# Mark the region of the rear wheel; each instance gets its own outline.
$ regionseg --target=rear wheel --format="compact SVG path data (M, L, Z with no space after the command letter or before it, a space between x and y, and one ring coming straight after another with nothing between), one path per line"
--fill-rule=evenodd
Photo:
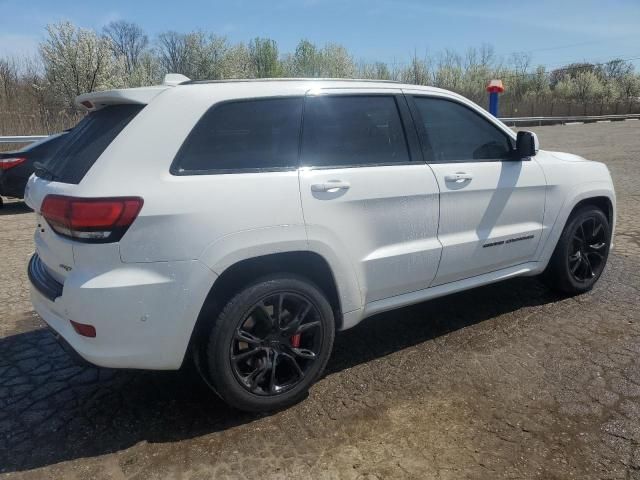
M545 282L551 287L569 294L576 294L588 291L592 288L602 274L608 258L611 238L611 227L605 214L598 208L594 206L584 206L571 216L560 238L544 275Z
M279 275L265 278L245 288L229 301L212 326L203 349L203 372L208 382L225 401L236 408L249 411L267 411L280 409L296 402L303 398L308 389L324 370L332 349L335 332L335 324L331 306L319 288L304 278Z

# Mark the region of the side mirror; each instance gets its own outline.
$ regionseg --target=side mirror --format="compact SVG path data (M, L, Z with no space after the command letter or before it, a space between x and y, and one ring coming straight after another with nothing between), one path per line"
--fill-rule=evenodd
M517 134L516 146L516 150L518 159L528 158L534 156L538 153L539 147L539 142L536 134L532 132L528 131L519 131Z

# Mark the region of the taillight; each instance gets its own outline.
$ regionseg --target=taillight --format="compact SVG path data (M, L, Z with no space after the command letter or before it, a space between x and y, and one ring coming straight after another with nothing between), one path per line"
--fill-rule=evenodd
M47 195L44 200L41 209L41 213L53 230L59 234L79 241L91 243L105 243L119 241L138 215L143 205L143 199L138 197L88 198L80 198L57 195Z
M19 165L26 161L26 158L22 157L10 157L12 158L8 158L0 159L0 170L7 170L14 167Z

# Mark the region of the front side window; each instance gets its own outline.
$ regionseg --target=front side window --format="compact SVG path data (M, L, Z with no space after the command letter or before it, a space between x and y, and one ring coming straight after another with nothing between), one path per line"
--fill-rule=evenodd
M206 173L213 171L232 171L297 168L299 135L303 98L298 98L277 98L235 101L216 105L207 111L193 129L178 152L172 168L173 172L179 174Z
M454 101L439 98L425 97L414 97L416 105L423 128L422 141L425 157L430 162L465 162L509 159L512 153L512 143L507 135L480 115L469 108Z
M303 134L302 161L304 165L316 167L338 167L345 166L406 163L410 161L406 140L396 101L393 96L337 96L308 96L305 104Z

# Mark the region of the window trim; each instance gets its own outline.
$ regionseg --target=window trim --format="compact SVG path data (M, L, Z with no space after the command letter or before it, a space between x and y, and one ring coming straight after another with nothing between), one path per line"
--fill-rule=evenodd
M323 93L316 95L306 94L303 109L303 116L299 147L299 157L298 162L299 168L303 168L311 170L319 170L342 169L376 167L403 166L420 164L424 163L422 158L423 154L417 136L411 137L411 131L415 134L415 130L406 99L402 93L380 92L349 92L339 93L335 92L327 93ZM396 107L409 159L405 161L399 162L355 163L340 165L306 165L303 163L304 159L304 127L306 115L306 107L308 98L327 98L329 97L348 97L352 98L361 97L388 97L393 99Z
M168 172L173 176L177 176L182 177L187 176L216 175L254 173L285 172L297 171L300 164L300 155L302 126L304 110L305 94L298 94L294 95L279 95L235 98L223 100L213 104L200 116L184 139L173 159ZM278 167L234 168L230 169L218 168L194 170L180 170L179 157L193 132L205 116L216 109L224 105L248 102L276 100L279 99L301 99L302 105L298 127L298 132L297 139L298 145L295 165L282 167Z
M412 92L405 95L407 99L423 154L424 160L427 164L447 164L470 163L503 162L510 162L523 159L516 158L515 139L496 123L472 107L454 98L446 96L423 94L417 94ZM511 147L510 157L504 158L472 159L466 160L437 160L428 158L427 148L431 147L428 135L424 127L421 115L415 101L418 98L424 98L435 99L454 103L468 110L489 124L502 134L504 135Z

